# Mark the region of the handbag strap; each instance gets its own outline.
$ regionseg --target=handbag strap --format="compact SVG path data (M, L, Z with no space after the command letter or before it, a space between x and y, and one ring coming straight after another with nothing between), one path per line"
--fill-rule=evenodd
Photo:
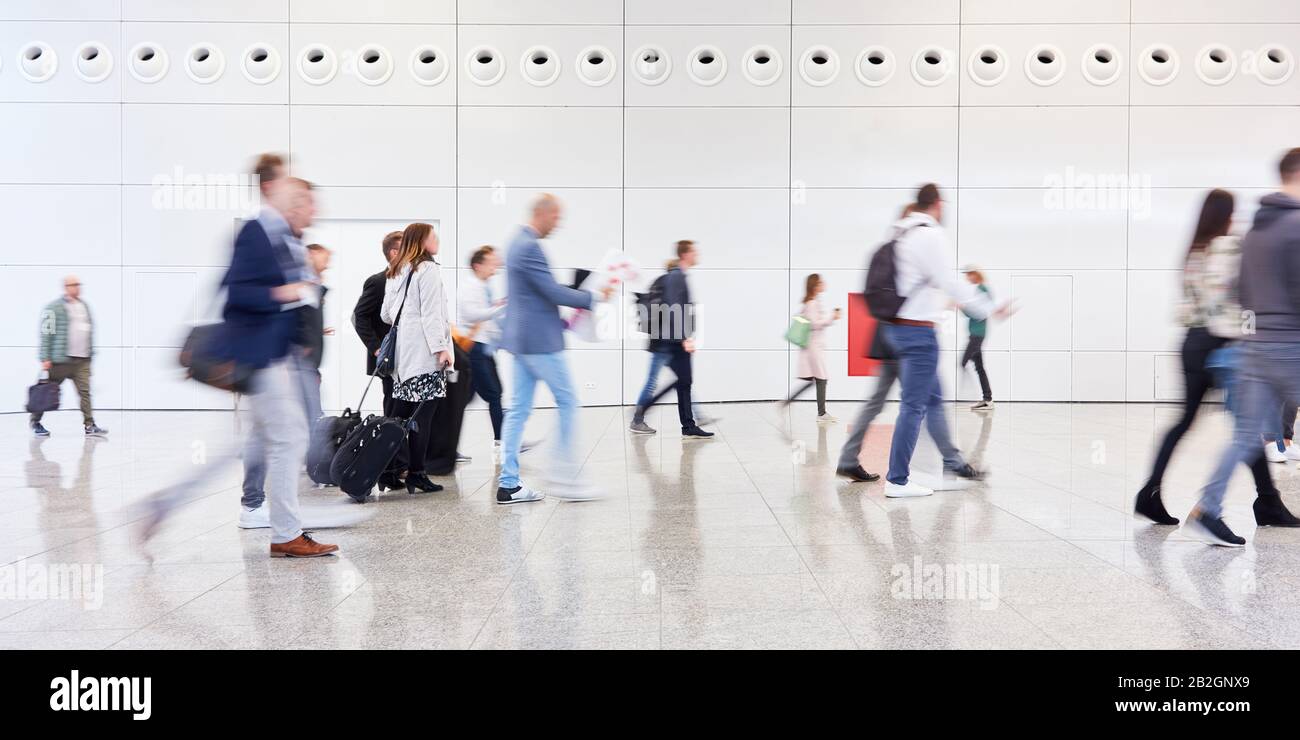
M414 273L414 264L408 274L405 283L403 297L397 313L394 318L394 322L390 326L390 331L396 329L400 320L405 301L409 292L410 283ZM364 400L377 374L378 368L377 366L375 372L372 372L357 406L358 414L363 407Z

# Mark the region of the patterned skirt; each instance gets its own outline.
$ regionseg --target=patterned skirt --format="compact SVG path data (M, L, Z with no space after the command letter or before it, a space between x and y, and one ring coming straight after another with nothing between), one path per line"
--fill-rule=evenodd
M446 374L443 370L423 374L401 381L393 390L393 398L404 401L416 403L446 396Z

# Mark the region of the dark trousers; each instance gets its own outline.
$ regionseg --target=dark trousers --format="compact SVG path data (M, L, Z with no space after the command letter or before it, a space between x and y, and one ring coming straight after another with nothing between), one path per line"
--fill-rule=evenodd
M494 357L485 344L475 342L469 354L472 377L471 390L488 404L494 439L500 441L504 413L502 403L502 386Z
M679 420L683 429L694 427L696 423L693 417L691 405L691 390L693 374L692 367L692 355L679 343L673 343L665 351L669 354L668 367L676 377L674 383L658 391L649 403L637 410L642 413L648 408L656 403L670 391L676 390Z
M469 355L457 346L453 350L455 368L458 374L457 382L447 384L447 395L440 400L431 422L431 432L427 437L426 471L432 475L449 475L454 472L464 412L472 397L472 374Z
M444 399L430 399L422 404L393 398L390 403L394 417L402 419L415 418L416 428L409 431L406 450L399 450L394 459L392 469L399 470L404 469L411 473L425 473L426 451L429 445L429 437L433 429L433 416Z
M982 352L983 336L970 336L962 357L961 366L963 371L968 363L973 362L979 380L983 401L992 401L992 395L990 385L983 361Z
M1183 410L1178 422L1167 432L1159 449L1146 487L1159 488L1175 447L1185 433L1190 429L1204 397L1214 385L1213 374L1206 366L1210 354L1224 345L1227 340L1214 336L1203 328L1192 328L1187 331L1181 353L1186 388ZM1268 467L1267 461L1262 452L1250 465L1257 491L1262 493L1275 490Z
M826 408L827 390L827 379L817 378L800 378L808 382L796 389L786 401L787 406L808 390L815 387L816 389L817 410L818 416L824 416L827 412Z

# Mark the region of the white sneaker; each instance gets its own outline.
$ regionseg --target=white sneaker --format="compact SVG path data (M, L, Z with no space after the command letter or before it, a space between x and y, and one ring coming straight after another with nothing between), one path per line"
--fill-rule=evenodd
M1286 447L1284 455L1288 460L1295 461L1300 461L1300 445L1293 444Z
M237 526L242 529L251 529L270 528L268 505L264 504L256 508L251 508L241 507L241 512L237 521Z
M837 423L838 419L828 413L826 414L820 415L816 418L818 423Z
M564 483L552 483L550 497L565 501L589 501L602 499L606 496L605 492L599 489L593 484L584 480L577 479Z
M966 490L972 486L974 482L946 473L938 477L920 473L913 473L910 479L919 483L922 487L936 491L953 491Z
M989 411L993 410L995 406L993 401L981 401L971 406L971 411Z
M887 483L885 487L884 496L892 498L922 497L932 495L935 491L917 483L913 480L909 479L908 483L904 485L900 485L892 483Z
M517 490L510 492L498 487L496 494L496 504L505 505L540 501L544 499L545 495L539 491L534 491L521 483Z
M1264 445L1266 458L1269 463L1284 463L1287 459L1287 455L1283 451L1279 451L1275 442L1269 442Z

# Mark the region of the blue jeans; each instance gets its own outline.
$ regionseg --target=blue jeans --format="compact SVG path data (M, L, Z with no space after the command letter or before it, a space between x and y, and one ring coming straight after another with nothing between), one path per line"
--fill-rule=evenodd
M1223 453L1215 470L1202 492L1198 506L1204 515L1215 518L1221 517L1223 497L1237 463L1250 465L1264 453L1260 442L1262 434L1277 433L1279 409L1285 399L1300 398L1300 344L1289 342L1246 341L1242 350L1235 391L1239 408L1231 443Z
M898 368L901 381L901 404L891 444L887 480L897 485L907 485L910 474L910 464L923 422L943 455L945 468L958 468L965 463L952 441L947 424L938 372L939 347L935 330L931 327L884 324L885 338L898 357Z
M651 360L647 378L637 400L636 409L643 411L655 402L658 376L663 368L669 364L674 354L667 350L658 350L650 352ZM692 418L697 421L706 417L702 413L698 404L692 401L691 406ZM643 421L643 418L638 418L637 421Z
M518 460L524 426L533 409L535 385L539 381L544 382L550 390L558 407L559 422L556 440L557 463L562 476L576 475L577 465L574 444L577 403L563 351L554 353L513 355L513 393L512 404L504 417L502 463L498 481L501 488L512 489L520 485Z
M502 429L504 414L502 403L502 387L493 353L485 343L475 342L469 353L472 391L478 395L488 404L491 423L495 440L500 441L502 437Z

